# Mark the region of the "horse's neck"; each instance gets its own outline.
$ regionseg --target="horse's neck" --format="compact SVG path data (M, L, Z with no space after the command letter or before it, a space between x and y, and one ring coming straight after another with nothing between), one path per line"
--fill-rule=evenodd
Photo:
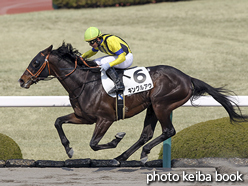
M85 71L78 69L78 65L76 70L75 68L75 64L69 63L67 61L63 60L59 60L55 58L51 63L52 67L52 75L56 76L62 85L70 95L75 94L80 90L83 84L87 81L89 81L90 74L92 74L91 72Z

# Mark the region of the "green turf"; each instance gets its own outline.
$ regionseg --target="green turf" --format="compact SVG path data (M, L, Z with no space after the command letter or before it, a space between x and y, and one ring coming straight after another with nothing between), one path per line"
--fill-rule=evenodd
M57 80L39 82L28 90L20 88L17 81L25 70L32 58L40 51L53 44L55 48L59 47L63 41L70 43L82 53L90 49L89 45L83 41L83 33L90 26L96 26L104 33L116 34L128 42L134 55L134 66L146 66L164 64L173 66L192 76L202 80L214 86L223 86L236 92L237 95L248 95L247 73L248 23L247 0L198 0L173 3L165 3L151 4L139 6L68 10L60 10L21 14L0 16L1 33L0 38L1 47L0 54L1 71L0 76L0 96L14 95L19 96L35 96L68 95ZM55 128L54 123L57 117L71 113L72 108L0 108L1 127L0 132L11 137L19 144L24 158L33 159L48 159L63 160L67 158ZM106 143L112 140L117 132L127 132L126 136L116 149L95 152L88 146L95 126L65 125L64 129L75 152L74 158L114 158L133 144L139 137L143 126L144 112L133 118L115 123L107 133L102 142ZM223 108L184 108L176 109L173 114L173 122L177 132L196 123L228 116ZM151 151L149 159L157 159L161 144ZM140 159L140 150L129 159ZM155 132L155 137L161 133L161 129L159 125ZM102 56L99 53L96 57ZM247 113L248 109L243 109Z

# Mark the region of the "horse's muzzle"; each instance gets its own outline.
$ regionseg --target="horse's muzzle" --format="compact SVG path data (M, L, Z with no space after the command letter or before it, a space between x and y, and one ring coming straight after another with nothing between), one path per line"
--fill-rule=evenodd
M30 80L26 82L22 79L21 78L17 81L19 82L21 87L24 88L28 89L31 85L33 82Z

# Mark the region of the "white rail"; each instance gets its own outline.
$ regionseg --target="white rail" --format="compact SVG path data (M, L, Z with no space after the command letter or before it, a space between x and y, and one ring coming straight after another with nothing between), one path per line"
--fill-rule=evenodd
M71 105L68 96L0 96L0 107L70 107ZM198 106L205 107L217 107L222 106L210 96L203 96L193 102L193 104ZM229 98L239 105L241 107L248 107L248 96L230 96ZM191 102L189 101L182 105L188 107L192 106Z
M0 96L0 107L70 107L71 105L68 96Z

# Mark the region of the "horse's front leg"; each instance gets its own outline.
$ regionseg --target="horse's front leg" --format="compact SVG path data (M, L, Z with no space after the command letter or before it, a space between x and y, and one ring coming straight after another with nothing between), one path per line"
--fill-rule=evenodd
M69 158L72 158L74 152L72 148L69 147L70 142L69 141L66 136L63 130L62 125L65 123L82 124L87 123L87 121L82 118L77 117L73 112L72 114L71 114L57 118L55 122L55 128L56 128L58 133L61 140L61 142L64 147Z
M115 148L121 140L122 140L126 133L122 132L120 132L115 135L115 139L114 139L110 142L106 144L101 144L99 145L100 140L101 140L109 128L112 124L114 122L105 119L101 119L96 123L94 132L92 138L90 142L90 147L95 151L106 149Z

